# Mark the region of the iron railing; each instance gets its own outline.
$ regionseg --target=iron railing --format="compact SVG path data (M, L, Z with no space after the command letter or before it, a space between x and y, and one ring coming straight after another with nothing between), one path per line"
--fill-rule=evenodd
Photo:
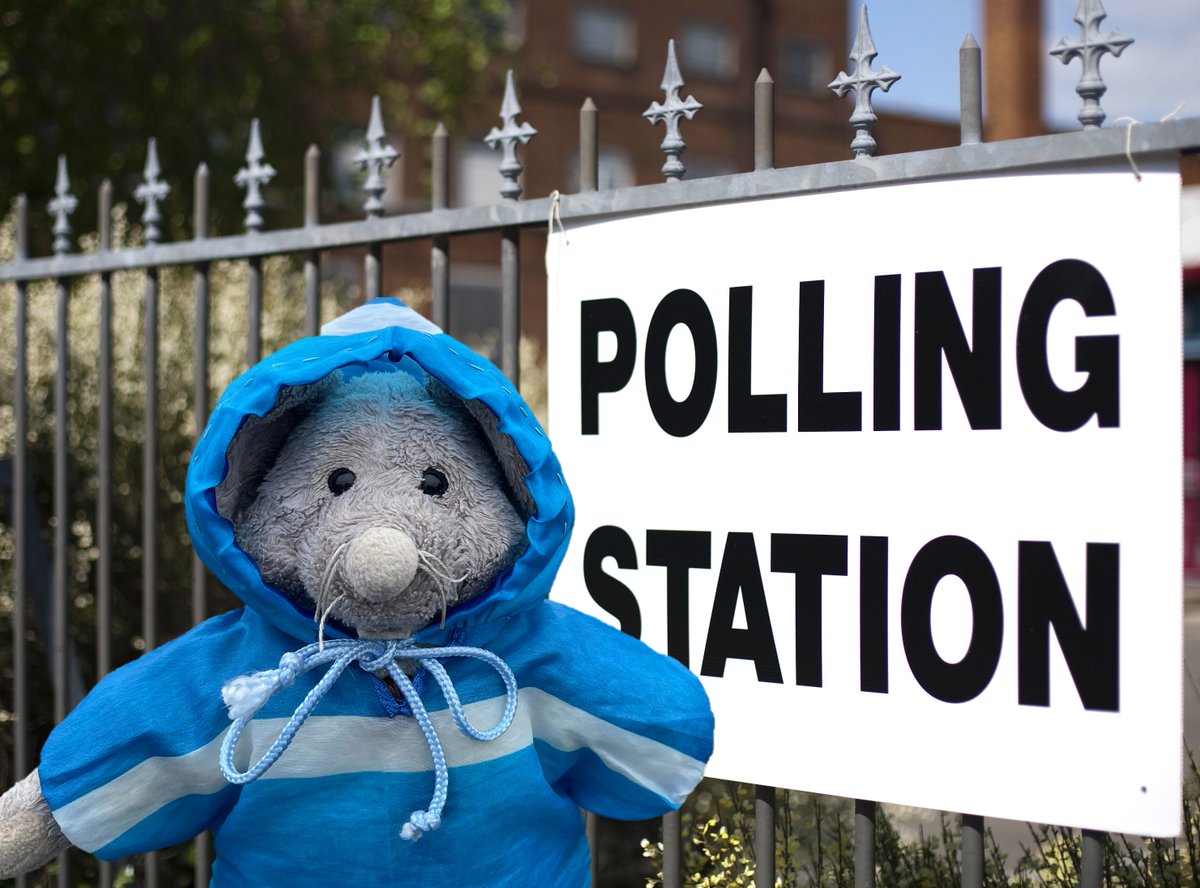
M245 235L208 237L209 171L201 164L193 184L193 239L162 244L160 203L168 196L151 139L143 182L133 195L143 204L144 246L112 249L112 189L106 182L99 191L100 227L95 252L71 254L70 214L75 208L64 160L60 161L54 201L54 256L29 257L28 205L22 196L15 201L16 257L0 269L0 281L13 284L16 355L12 403L14 430L8 512L15 539L12 576L13 766L17 778L29 770L30 672L27 609L34 601L43 559L30 477L28 412L29 286L40 281L55 282L57 319L54 406L52 605L38 614L38 629L49 643L55 722L64 718L83 690L67 630L73 592L68 559L70 542L69 500L68 326L72 280L89 276L98 279L100 337L96 371L103 382L113 376L112 275L139 271L144 279L144 427L142 633L147 650L156 645L158 548L157 454L159 270L172 265L193 269L195 310L193 404L197 431L203 428L209 407L210 263L243 260L247 265L248 331L245 362L253 364L261 355L263 259L279 255L297 256L304 264L305 333L318 331L322 251L351 248L363 251L363 289L368 299L382 294L382 245L430 239L432 321L449 327L450 241L461 234L488 232L500 239L502 321L500 368L517 382L520 327L520 233L558 215L568 223L634 212L1102 162L1119 163L1200 151L1200 118L1101 130L1099 59L1106 52L1119 55L1129 39L1096 30L1103 13L1097 0L1086 0L1079 40L1063 40L1053 52L1066 63L1077 56L1083 62L1081 131L993 143L982 142L980 48L969 36L960 49L961 143L958 147L874 157L872 91L889 88L898 75L870 67L876 54L863 11L852 51L855 73L841 74L829 87L841 95L855 92L853 159L784 169L774 169L774 84L765 70L754 85L754 171L696 180L683 180L681 118L688 119L702 107L694 98L679 99L682 78L670 46L661 102L654 102L644 116L666 125L664 183L598 191L598 110L589 98L580 109L580 192L520 201L518 146L536 135L529 123L517 124L520 108L509 76L501 112L503 126L488 133L487 142L503 151L501 201L487 207L449 207L449 136L440 125L432 137L432 204L428 212L383 216L384 170L397 156L387 140L377 99L372 106L366 146L355 161L367 171L365 220L321 224L317 210L319 151L311 147L305 157L303 226L263 232L261 190L275 173L264 157L256 121L238 184L247 189ZM111 386L99 386L95 588L97 678L113 665L109 626L112 606L113 406ZM774 886L775 788L759 786L755 798L756 886ZM875 801L854 801L855 885L875 885ZM962 885L981 886L984 869L984 821L979 815L962 815ZM679 813L664 817L664 885L675 888L683 881ZM1106 838L1101 832L1082 832L1081 885L1099 888ZM191 613L196 624L209 615L207 574L197 558L192 571ZM195 883L208 882L210 847L202 836L196 848ZM145 885L159 884L154 856L145 862ZM57 873L60 886L73 884L64 858ZM112 885L112 867L101 869L101 885Z

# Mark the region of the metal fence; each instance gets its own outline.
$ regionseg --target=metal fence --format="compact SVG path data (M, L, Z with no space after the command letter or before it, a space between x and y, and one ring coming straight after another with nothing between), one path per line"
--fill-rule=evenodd
M665 125L663 183L598 192L598 111L590 99L580 109L580 193L520 201L522 167L516 149L537 134L520 116L510 74L501 112L504 127L492 129L485 141L501 151L502 200L488 207L449 207L449 135L441 126L433 136L431 210L406 215L383 216L384 169L397 157L387 140L377 99L358 164L366 173L366 219L322 225L317 214L319 154L311 148L305 159L304 225L290 230L262 231L263 188L274 172L265 161L256 122L238 184L246 189L245 235L208 238L209 171L202 165L195 174L192 240L161 243L162 203L168 198L153 139L149 144L144 180L133 196L143 205L144 246L112 249L112 187L101 186L97 250L72 256L70 214L75 208L65 161L60 159L53 213L54 256L30 258L26 201L16 200L16 259L0 268L0 280L12 285L16 355L13 388L14 446L9 460L0 462L0 482L9 476L8 519L14 531L12 742L14 776L25 775L31 762L29 727L31 672L28 611L38 605L37 628L49 656L55 722L63 719L82 690L67 629L73 596L69 491L72 417L67 406L71 282L88 276L98 283L100 337L95 371L98 377L95 578L97 677L104 675L113 663L108 624L114 602L112 512L117 484L112 461L113 275L133 272L144 280L144 391L141 632L147 650L156 645L159 519L157 509L160 269L173 266L193 269L195 311L193 400L197 431L203 428L209 405L210 266L219 261L245 262L248 309L247 364L260 360L264 261L285 254L303 261L305 333L318 330L322 251L351 248L363 253L363 288L368 298L381 295L383 245L429 240L433 322L448 329L451 241L460 234L487 232L498 238L501 270L501 369L516 382L520 330L520 233L558 215L568 224L614 214L900 183L1099 162L1135 162L1200 151L1200 119L1102 129L1100 57L1121 52L1128 38L1099 35L1100 3L1088 0L1079 39L1065 39L1054 52L1064 62L1081 59L1082 131L994 143L982 142L980 49L970 37L960 49L961 146L875 158L873 90L889 88L897 74L870 66L876 52L862 16L852 52L853 74L841 74L829 87L840 95L854 94L852 160L783 169L774 168L774 85L764 70L754 87L754 164L750 172L691 181L683 179L681 123L702 108L691 96L681 100L682 79L671 46L663 82L664 100L653 102L644 117ZM30 480L29 403L29 287L52 281L56 292L56 366L53 390L53 530L51 553L44 553ZM756 885L774 885L775 789L758 786L755 803ZM875 885L875 801L854 801L855 885ZM981 816L962 815L961 884L981 886L984 872L984 824ZM664 884L682 884L679 813L664 817ZM1106 836L1085 830L1082 837L1081 885L1100 886ZM196 623L209 614L206 570L194 561L190 608ZM210 848L203 836L196 843L195 881L207 883ZM154 855L144 863L144 884L159 884ZM73 884L64 858L57 871L59 885ZM104 865L100 884L112 885L113 869Z

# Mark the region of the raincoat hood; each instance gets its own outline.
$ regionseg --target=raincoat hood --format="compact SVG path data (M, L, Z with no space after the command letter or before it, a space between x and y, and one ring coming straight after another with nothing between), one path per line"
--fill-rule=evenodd
M375 299L323 326L321 335L298 340L261 361L229 385L212 412L206 428L193 453L186 484L187 521L194 548L216 577L258 614L289 635L304 642L316 641L318 629L311 610L264 581L254 561L236 544L229 503L252 497L288 433L306 414L305 390L338 372L344 378L365 372L408 372L423 381L435 380L460 399L480 426L506 476L512 498L526 523L523 552L484 592L449 610L444 628L435 623L414 634L415 641L434 644L446 641L458 629L508 616L546 599L567 546L573 519L573 505L558 460L532 411L499 369L394 298ZM346 637L346 629L330 623L324 632L327 637Z

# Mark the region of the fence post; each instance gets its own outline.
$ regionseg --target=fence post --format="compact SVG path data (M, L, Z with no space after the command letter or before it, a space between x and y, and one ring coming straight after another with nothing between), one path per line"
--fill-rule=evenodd
M96 680L103 678L111 669L112 532L111 496L112 492L112 311L111 272L100 274L100 313L98 383L99 394L97 431L99 452L96 531L98 554L96 585ZM99 189L98 208L99 248L102 252L111 250L112 184L105 178ZM100 888L111 888L114 876L114 864L108 861L101 861L99 867Z
M979 815L971 815L963 814L961 820L962 841L961 854L961 888L982 888L984 865L983 817Z
M755 789L755 888L773 888L776 874L775 859L775 837L776 787L759 785ZM756 171L774 167L774 81L764 67L754 85L754 162Z
M875 801L855 800L855 829L854 852L855 888L875 888L875 835L876 805Z
M194 265L193 283L195 309L194 324L193 406L195 439L198 443L207 422L208 412L208 372L210 296L209 263L204 262ZM209 172L206 164L201 163L195 172L193 196L193 235L195 240L207 239L209 224ZM207 571L202 560L193 551L192 592L192 616L194 626L205 620L207 607ZM194 884L200 888L208 885L210 879L211 835L206 831L196 837L194 848Z
M960 95L960 143L964 145L981 143L982 137L981 49L973 36L968 34L960 48L959 55Z
M775 168L774 125L774 92L775 84L767 69L763 68L755 82L754 91L754 165L755 171Z
M159 274L157 267L147 267L145 271L144 294L144 407L142 543L142 631L145 653L156 647L157 611L156 593L158 566L158 504L157 500L158 464L158 379L157 375ZM146 247L156 245L162 235L157 225L162 219L157 203L169 194L169 186L159 179L160 168L155 141L152 137L149 142L143 183L135 190L135 196L146 205L142 217ZM158 888L158 854L153 852L144 855L144 884L149 888Z
M449 237L445 235L435 235L432 240L431 262L432 322L444 331L449 331L450 268L449 261ZM449 136L444 124L439 122L432 136L431 155L431 209L449 208Z
M501 369L515 388L519 388L520 292L519 227L506 225L501 232L501 320L500 343ZM484 140L491 148L501 147L503 152L500 169L504 182L501 188L501 197L515 202L523 191L518 179L524 168L516 156L516 144L526 144L537 132L526 122L518 125L516 119L522 111L516 97L512 70L507 71L505 92L500 111L503 128L493 127Z
M306 253L304 267L305 297L305 336L314 336L319 333L320 321L320 255L318 250L311 250ZM320 151L316 144L311 144L305 153L304 166L304 227L316 227L319 223L319 183Z
M28 598L28 585L26 549L29 531L26 503L28 496L28 441L26 396L27 384L27 284L22 281L16 283L15 330L14 415L14 445L11 513L14 527L14 596L12 617L14 742L13 747L14 780L23 778L28 770L28 690L26 628L26 613ZM16 226L16 258L18 262L28 258L28 203L25 195L20 193L15 202ZM16 888L25 888L28 879L23 875L16 879Z
M594 192L598 190L599 169L598 142L598 110L593 100L587 96L580 109L579 132L580 192Z
M772 786L758 785L755 788L755 830L754 841L755 863L755 888L774 888L776 875L775 852L776 788Z
M68 383L69 361L68 325L70 280L60 276L56 281L56 368L53 400L55 420L53 473L54 533L53 600L51 641L54 690L54 723L60 724L70 710L68 672L68 617L70 606L68 547L70 543L69 447L68 422ZM71 228L67 217L75 206L75 198L69 194L65 156L59 156L55 198L48 208L56 216L54 248L56 256L69 252ZM58 883L61 888L70 886L69 855L64 851L58 855Z
M366 137L367 148L356 155L356 163L368 171L368 177L362 188L369 195L364 207L368 219L382 217L383 205L381 197L386 189L382 174L383 170L391 166L400 155L386 140L386 133L383 124L379 97L374 95ZM365 295L367 300L378 298L382 295L382 244L378 241L371 241L367 246L367 253L364 260Z
M682 848L681 815L679 809L665 814L662 819L663 865L663 888L681 888L682 882Z
M1104 860L1106 851L1107 835L1103 831L1089 830L1084 829L1082 833L1081 841L1080 888L1101 888L1104 870Z

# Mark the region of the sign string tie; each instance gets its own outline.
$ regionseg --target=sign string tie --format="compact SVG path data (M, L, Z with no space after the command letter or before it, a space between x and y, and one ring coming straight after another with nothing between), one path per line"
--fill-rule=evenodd
M564 243L569 244L565 227L562 221L560 208L561 198L561 194L556 188L550 194L551 203L548 220L548 235L553 235L555 223L557 223L559 230L563 235Z
M1140 182L1142 177L1132 155L1131 146L1133 127L1142 122L1130 116L1122 116L1113 120L1114 124L1126 122L1125 154L1136 180ZM1160 119L1160 123L1168 120L1180 112L1185 105L1186 101L1181 101L1172 111Z
M548 217L548 234L545 260L548 276L553 276L554 282L554 295L555 307L557 311L559 296L559 288L558 284L561 259L561 247L554 268L550 269L550 256L552 239L556 222L562 237L562 247L569 246L569 241L566 230L561 217L561 193L555 188L549 195L551 202Z

